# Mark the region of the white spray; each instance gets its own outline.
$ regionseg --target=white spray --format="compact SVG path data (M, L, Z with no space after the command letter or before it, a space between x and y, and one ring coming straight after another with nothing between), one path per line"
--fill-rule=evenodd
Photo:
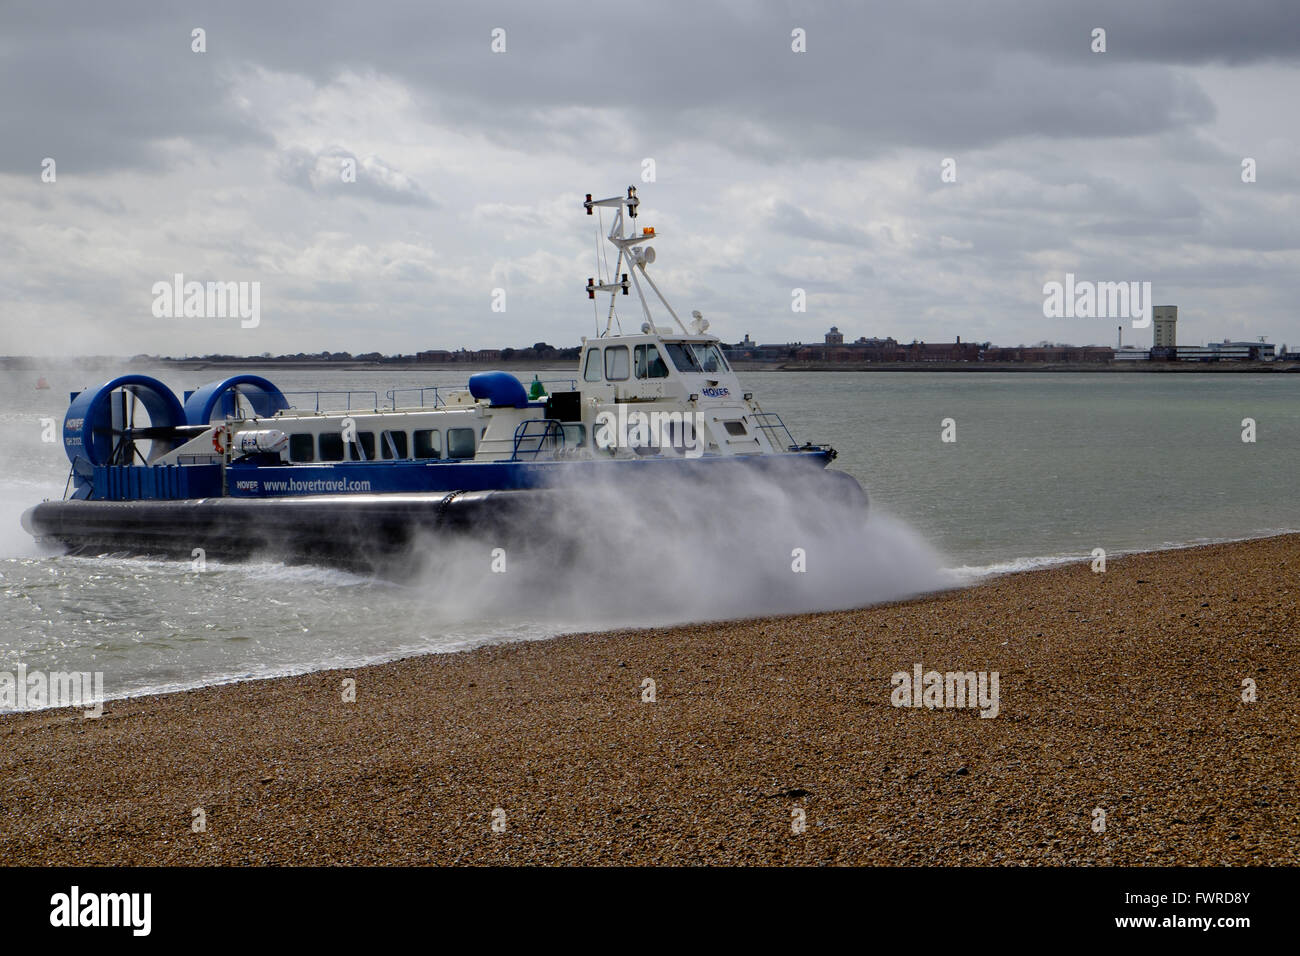
M585 483L569 503L545 512L529 530L529 543L521 547L487 532L451 540L431 538L421 542L419 583L429 618L446 622L476 619L523 619L575 628L638 626L852 608L950 587L953 581L942 569L942 560L906 524L874 510L866 517L857 505L830 493L820 474L802 485L734 471L724 479Z

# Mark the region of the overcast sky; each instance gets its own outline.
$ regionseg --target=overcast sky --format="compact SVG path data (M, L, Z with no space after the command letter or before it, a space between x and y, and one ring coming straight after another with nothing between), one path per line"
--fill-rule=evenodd
M0 354L308 352L575 344L596 322L582 287L594 270L596 220L582 214L582 194L613 195L638 184L645 224L660 232L653 274L681 314L700 308L724 340L818 341L833 323L848 337L1114 344L1116 320L1044 318L1042 285L1050 280L1151 281L1156 302L1180 306L1179 344L1234 337L1300 344L1300 11L1292 0L871 3L521 3L361 2L65 3L0 3ZM242 329L239 319L154 317L152 285L177 273L191 280L260 282L261 325ZM807 312L791 311L791 289L806 289ZM493 288L506 289L506 312L492 312ZM1255 159L1257 182L1242 182L1242 160ZM342 182L343 160L356 159L357 182ZM1091 52L1096 27L1106 29L1106 52ZM192 52L194 28L206 31L206 53ZM944 158L955 160L956 182L940 180ZM1126 331L1125 342L1150 345L1150 332ZM806 53L791 50L795 28L806 31ZM55 160L56 181L41 181L45 158ZM504 29L505 53L493 53L493 29ZM642 181L644 159L654 159L655 182Z

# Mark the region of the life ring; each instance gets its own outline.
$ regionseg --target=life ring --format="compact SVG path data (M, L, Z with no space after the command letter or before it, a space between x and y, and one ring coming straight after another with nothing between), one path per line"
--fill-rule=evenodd
M213 431L212 443L215 451L219 454L224 455L226 450L222 443L222 439L225 433L224 427L218 427Z

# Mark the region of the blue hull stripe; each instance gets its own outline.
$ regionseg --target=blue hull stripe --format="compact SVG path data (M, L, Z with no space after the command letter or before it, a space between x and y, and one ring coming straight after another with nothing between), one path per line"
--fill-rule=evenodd
M800 467L824 468L830 461L829 453L821 449L788 454L671 459L661 458L534 462L411 461L349 462L323 464L277 465L232 464L226 472L230 497L284 497L324 494L510 490L540 488L568 482L646 476L702 475L718 468L742 466L761 470Z

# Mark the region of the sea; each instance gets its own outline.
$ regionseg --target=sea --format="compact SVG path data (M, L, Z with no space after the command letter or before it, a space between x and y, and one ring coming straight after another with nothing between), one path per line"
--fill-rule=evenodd
M1300 531L1300 375L1233 373L945 373L757 371L740 375L768 412L777 412L798 440L830 443L839 453L833 466L857 477L871 499L867 526L835 544L836 588L784 610L863 605L976 581L991 575L1109 556ZM430 554L428 575L415 581L394 581L332 569L258 560L230 563L116 556L72 557L36 545L19 526L20 512L43 499L62 497L69 467L60 439L69 393L110 377L106 369L49 368L0 374L0 670L101 672L106 698L337 668L582 631L746 615L751 593L754 613L771 613L771 590L756 577L747 593L746 534L799 545L802 505L785 508L758 497L742 529L701 522L709 539L674 542L651 556L638 549L653 530L653 515L639 515L632 532L623 514L609 515L607 565L627 561L627 579L593 597L591 581L576 572L552 576L547 587L572 599L558 602L510 601L508 575L491 592L467 593L448 571L465 556ZM464 371L291 369L265 372L283 391L356 390L353 400L364 407L396 387L464 384ZM684 561L686 551L707 553L709 561L676 578L656 578L654 601L633 599L645 567ZM222 371L131 366L165 381L177 394L222 376ZM542 380L566 379L566 372L540 370ZM638 511L634 502L610 510Z

